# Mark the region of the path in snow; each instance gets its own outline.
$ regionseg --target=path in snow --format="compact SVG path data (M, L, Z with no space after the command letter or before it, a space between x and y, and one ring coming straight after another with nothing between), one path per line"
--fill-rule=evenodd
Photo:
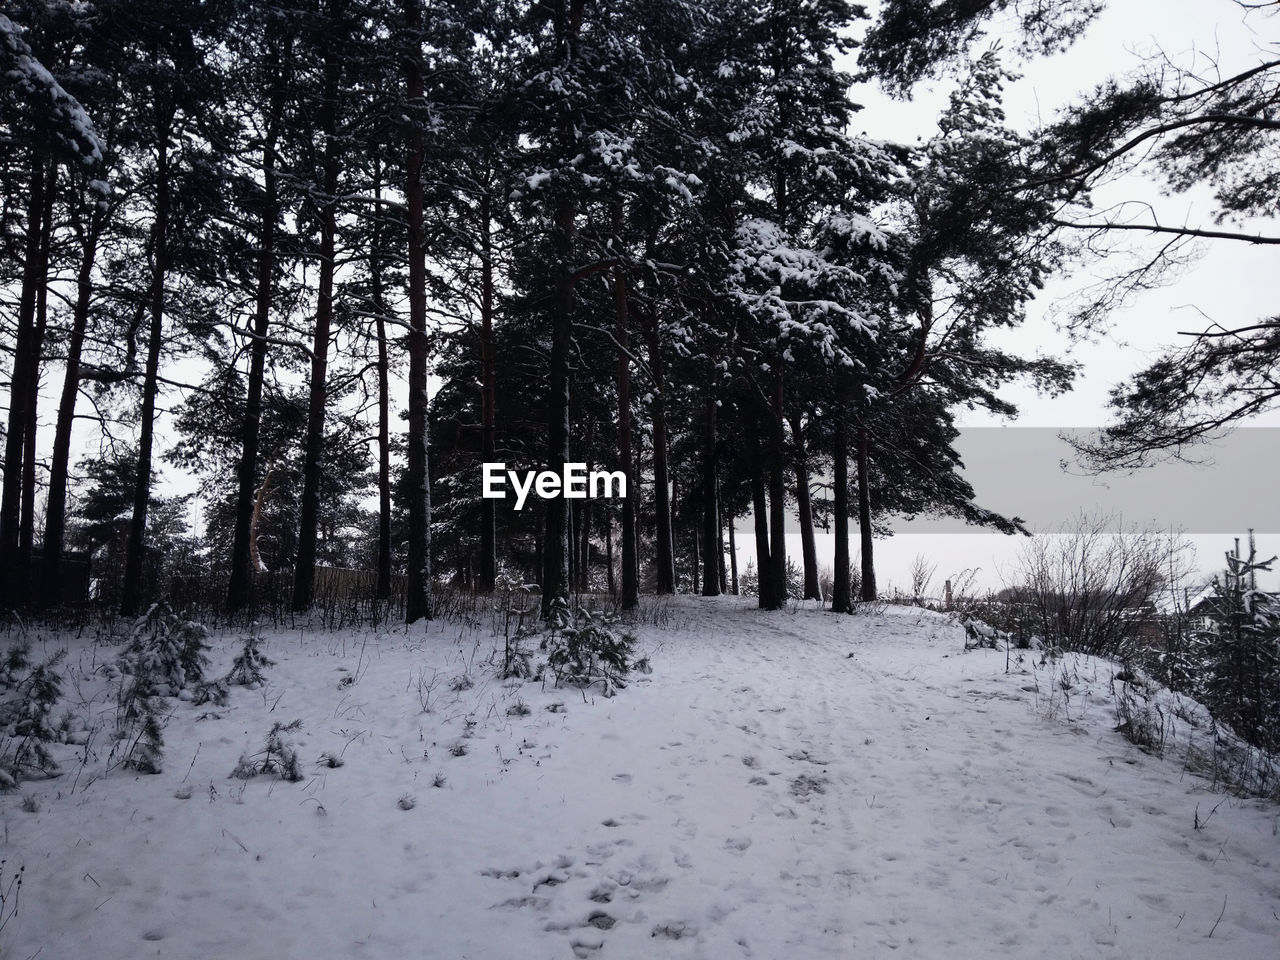
M579 957L606 946L621 956L644 956L646 937L686 941L689 956L1001 956L1122 957L1200 955L1226 896L1230 913L1214 931L1213 956L1264 957L1280 932L1274 913L1280 886L1267 872L1276 850L1274 813L1265 806L1245 805L1234 842L1192 828L1196 807L1203 813L1219 801L1171 765L1140 754L1113 732L1107 703L1067 704L1066 717L1085 710L1083 721L1049 720L1034 711L1055 674L1005 673L1005 652L961 652L955 627L932 617L892 616L880 622L815 615L765 615L716 601L658 653L663 677L602 707L612 722L597 729L590 718L573 734L595 743L603 780L591 817L607 814L579 847L563 851L562 883L507 902L552 915L547 928L564 930Z
M1141 754L1114 733L1109 701L1083 684L1065 702L1053 668L1007 667L1005 651L964 652L960 629L935 615L890 610L884 617L837 617L813 611L762 614L735 598L678 602L671 627L641 633L656 670L610 700L534 683L507 687L479 667L471 634L437 625L426 640L282 636L269 649L280 662L265 692L234 691L232 708L199 719L200 709L181 704L166 732L169 763L160 777L111 776L66 796L66 778L40 785L42 812L31 816L4 797L5 855L28 866L22 917L3 933L6 955L51 958L474 958L880 958L1263 958L1280 942L1277 811L1269 805L1224 799L1171 763ZM304 720L303 756L342 752L342 768L313 768L305 784L226 779L236 757L276 719ZM467 691L438 691L431 714L423 714L414 686L415 670L448 678L468 666L478 684ZM196 787L192 800L173 799L183 781ZM507 714L518 700L532 712Z

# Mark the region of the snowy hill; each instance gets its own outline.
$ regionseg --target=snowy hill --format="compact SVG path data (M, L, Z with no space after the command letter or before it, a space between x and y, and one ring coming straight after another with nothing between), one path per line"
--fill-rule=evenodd
M500 641L486 625L433 624L427 631L269 633L267 682L260 690L232 687L227 707L170 700L162 774L147 776L107 766L117 683L98 670L119 648L70 640L64 705L92 718L87 747L59 746L63 774L2 795L4 884L24 865L18 912L0 932L3 956L52 960L304 958L761 958L1241 958L1275 957L1280 937L1280 807L1218 794L1174 760L1145 755L1115 732L1110 665L1081 658L1069 668L995 650L964 651L964 632L948 617L891 607L879 616L838 617L812 610L764 615L739 598L680 599L638 636L654 668L611 699L535 681L499 681L490 658ZM271 725L293 721L303 780L229 778L241 757L261 751ZM234 635L214 639L214 668L225 670L240 643ZM51 652L61 641L43 638L33 653Z

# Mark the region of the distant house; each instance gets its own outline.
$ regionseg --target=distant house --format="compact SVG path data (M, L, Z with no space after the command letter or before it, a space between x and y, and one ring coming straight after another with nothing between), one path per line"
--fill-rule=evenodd
M1217 633L1222 625L1227 619L1229 612L1222 607L1223 598L1210 588L1196 599L1188 601L1186 617L1188 628L1194 632ZM1280 608L1280 595L1258 592L1257 597L1258 601L1272 608Z

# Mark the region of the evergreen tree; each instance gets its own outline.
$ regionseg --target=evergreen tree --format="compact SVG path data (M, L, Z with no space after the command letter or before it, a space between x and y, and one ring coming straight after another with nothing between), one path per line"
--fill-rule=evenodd
M1271 753L1280 749L1280 609L1274 597L1258 590L1256 580L1258 571L1270 571L1275 558L1259 561L1251 532L1247 557L1233 551L1227 554L1224 575L1215 579L1211 596L1207 600L1211 628L1192 636L1192 657L1201 664L1196 690L1215 717L1229 724L1241 736Z

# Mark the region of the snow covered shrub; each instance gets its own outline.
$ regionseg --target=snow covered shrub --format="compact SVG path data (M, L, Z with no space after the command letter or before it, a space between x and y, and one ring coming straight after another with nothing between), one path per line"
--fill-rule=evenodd
M0 788L14 788L20 780L57 775L60 771L47 746L62 739L52 718L54 708L61 695L62 676L56 671L66 654L65 650L58 651L42 664L31 664L29 642L22 640L9 648L0 664L0 756Z
M999 649L1006 636L1003 632L993 627L984 621L974 618L966 618L961 624L965 632L965 650L984 648Z
M240 685L255 688L265 681L264 668L276 665L274 661L267 657L262 651L262 645L265 641L255 623L252 633L243 639L242 648L235 658L227 678L228 682L233 685Z
M216 706L226 706L229 699L229 685L227 677L220 677L199 684L192 690L192 702L197 705L202 705L211 703Z
M618 628L619 618L614 615L579 609L571 624L553 631L544 639L543 646L548 654L547 664L556 675L557 680L586 685L602 681L606 696L612 695L614 688L624 688L623 678L630 669L629 659L636 641L634 635Z
M148 696L171 696L188 687L202 683L204 668L208 665L209 629L198 623L183 619L172 612L165 603L157 603L135 622L130 641L118 662L119 670L146 682Z
M125 677L117 693L116 743L111 752L112 759L118 758L122 767L156 775L162 771L163 749L163 728L168 718L163 697L153 693L154 687L150 674L144 671L136 671L131 675Z
M295 782L303 779L298 754L292 743L286 739L286 735L300 730L302 726L302 719L296 719L286 724L279 722L273 724L262 750L251 755L242 755L230 776L241 779L250 779L262 774L278 775L284 780Z
M464 673L453 678L450 682L449 687L452 692L460 693L470 690L474 687L474 682L468 674Z
M177 695L186 690L195 690L194 699L217 699L208 695L203 674L208 662L207 656L209 631L203 625L178 617L165 603L156 603L134 623L129 644L107 673L122 682L117 694L116 745L111 752L125 768L153 774L160 773L163 756L163 728L168 718L164 698Z
M533 677L535 672L532 661L532 654L527 645L528 634L521 632L507 640L503 655L503 662L500 674L501 679L529 679Z

